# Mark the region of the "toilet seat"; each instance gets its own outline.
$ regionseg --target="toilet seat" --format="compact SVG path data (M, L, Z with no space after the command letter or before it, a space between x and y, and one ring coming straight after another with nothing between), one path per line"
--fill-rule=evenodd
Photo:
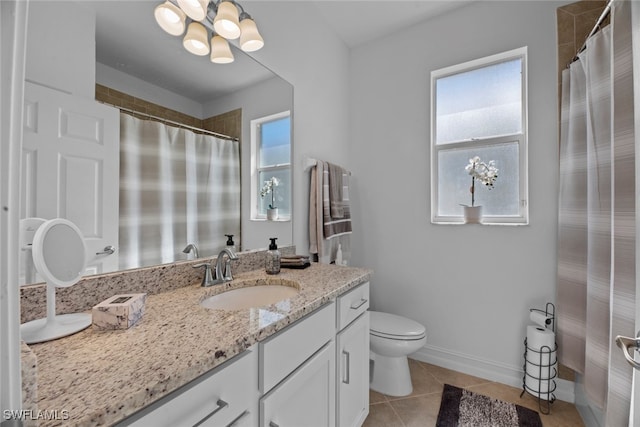
M370 334L381 338L406 341L421 340L426 336L426 330L424 326L419 323L407 318L388 313L370 311Z

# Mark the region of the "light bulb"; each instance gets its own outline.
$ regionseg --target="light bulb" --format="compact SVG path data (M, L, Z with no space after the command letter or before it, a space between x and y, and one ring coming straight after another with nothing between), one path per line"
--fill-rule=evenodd
M229 1L222 1L218 6L218 10L213 22L215 32L219 35L227 39L237 39L240 35L239 16L238 9L235 4Z
M234 58L227 40L219 35L214 35L211 40L211 56L210 58L212 62L220 64L224 64L233 62Z
M177 0L180 7L190 18L196 21L202 21L206 17L209 0Z
M157 6L154 11L154 15L157 22L162 29L168 33L175 36L181 35L185 29L185 13L178 7L169 1L168 0Z
M240 23L241 34L240 39L240 46L243 51L250 52L256 51L260 49L264 46L264 41L259 33L256 25L254 21L250 18L244 18Z
M209 54L209 47L207 39L208 35L206 28L201 24L197 22L191 22L188 27L187 32L183 40L183 45L185 49L194 54L199 56L203 56Z

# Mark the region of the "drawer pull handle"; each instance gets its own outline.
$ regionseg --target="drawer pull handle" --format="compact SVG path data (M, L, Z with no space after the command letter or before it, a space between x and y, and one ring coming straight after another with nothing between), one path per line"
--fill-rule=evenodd
M346 379L342 379L343 383L348 385L350 382L350 353L343 349L342 354L347 357L345 358L345 369Z
M216 403L217 404L217 408L203 418L199 421L192 427L196 427L202 424L211 417L217 413L221 410L228 406L228 403L221 399L218 399Z
M248 412L250 411L246 410L243 412L237 417L229 423L226 427L232 427L237 424L238 421L250 413Z
M278 427L280 426L276 423L272 421L270 421L269 426L270 427Z
M351 305L351 307L349 308L356 310L360 308L362 306L368 302L368 300L363 298L361 298L361 301L357 304Z

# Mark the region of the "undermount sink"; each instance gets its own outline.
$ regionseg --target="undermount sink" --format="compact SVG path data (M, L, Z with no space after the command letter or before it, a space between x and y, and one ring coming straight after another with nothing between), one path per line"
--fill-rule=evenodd
M296 295L299 291L298 285L292 282L285 284L255 284L228 290L206 298L200 304L204 307L209 309L238 310L270 305L291 298Z

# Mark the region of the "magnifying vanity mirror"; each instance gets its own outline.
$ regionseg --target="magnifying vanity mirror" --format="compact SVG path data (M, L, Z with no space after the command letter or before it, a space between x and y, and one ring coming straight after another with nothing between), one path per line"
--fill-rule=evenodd
M33 236L33 241L31 246L33 262L37 271L47 284L47 317L31 321L21 325L21 337L28 344L43 342L66 336L77 332L90 326L92 319L89 313L79 313L56 315L55 304L55 288L60 287L68 287L74 285L83 275L86 265L86 249L84 238L76 225L65 219L57 218L48 221L40 220L40 224Z
M284 245L294 243L291 217L278 221L270 221L252 216L251 210L257 203L254 188L261 184L252 182L259 175L252 171L252 157L251 122L287 111L293 116L293 86L231 44L235 61L230 64L214 64L206 57L197 57L185 51L180 37L173 37L164 32L154 20L154 9L161 1L106 0L102 1L72 1L32 2L29 11L29 31L27 41L27 82L33 86L56 88L57 77L69 72L85 79L87 72L95 74L96 92L106 87L131 102L125 107L157 116L156 105L174 113L168 120L194 126L185 117L203 121L221 117L230 112L238 112L239 146L240 193L238 235L234 236L236 246L241 250L265 248L268 241L267 237L277 236ZM109 208L108 203L96 207L91 215L73 213L79 205L88 206L92 203L72 203L51 199L40 201L34 194L65 194L58 188L50 190L41 186L54 182L64 185L74 181L92 189L96 184L87 178L102 166L84 168L75 154L62 156L55 179L41 179L34 173L42 168L42 161L38 164L31 148L26 147L23 157L22 218L38 217L45 218L63 217L73 221L85 237L89 253L87 274L96 274L189 259L182 251L191 241L184 239L160 239L147 244L171 246L162 249L177 255L150 264L142 259L137 263L91 263L119 256L120 238L114 240L94 218L102 215ZM69 35L53 34L52 26L61 25L54 17L74 16L77 11L82 11L83 16L95 16L95 26L83 24L81 19L69 20ZM48 282L39 269L37 276L21 270L22 284ZM226 243L225 237L216 240L209 251L200 250L200 257L214 257ZM91 132L100 126L86 120L75 128L71 120L66 123L68 134L87 128ZM95 50L81 42L81 50L63 45L66 36L72 45L77 40L95 40ZM31 115L28 104L25 108L25 139L29 136ZM57 48L63 60L51 62ZM65 55L72 55L72 65L64 65ZM121 224L130 220L117 216L112 221ZM87 62L94 65L93 69L81 70ZM102 249L114 245L114 255ZM50 44L49 38L61 42L57 47ZM78 105L76 110L84 114L84 107ZM22 263L21 269L28 269L28 263ZM117 124L112 131L120 135ZM74 92L61 87L60 92ZM172 225L182 220L175 217ZM256 14L255 19L259 25L260 16ZM105 240L95 244L99 237ZM265 48L270 41L265 38ZM113 163L122 166L123 161Z

